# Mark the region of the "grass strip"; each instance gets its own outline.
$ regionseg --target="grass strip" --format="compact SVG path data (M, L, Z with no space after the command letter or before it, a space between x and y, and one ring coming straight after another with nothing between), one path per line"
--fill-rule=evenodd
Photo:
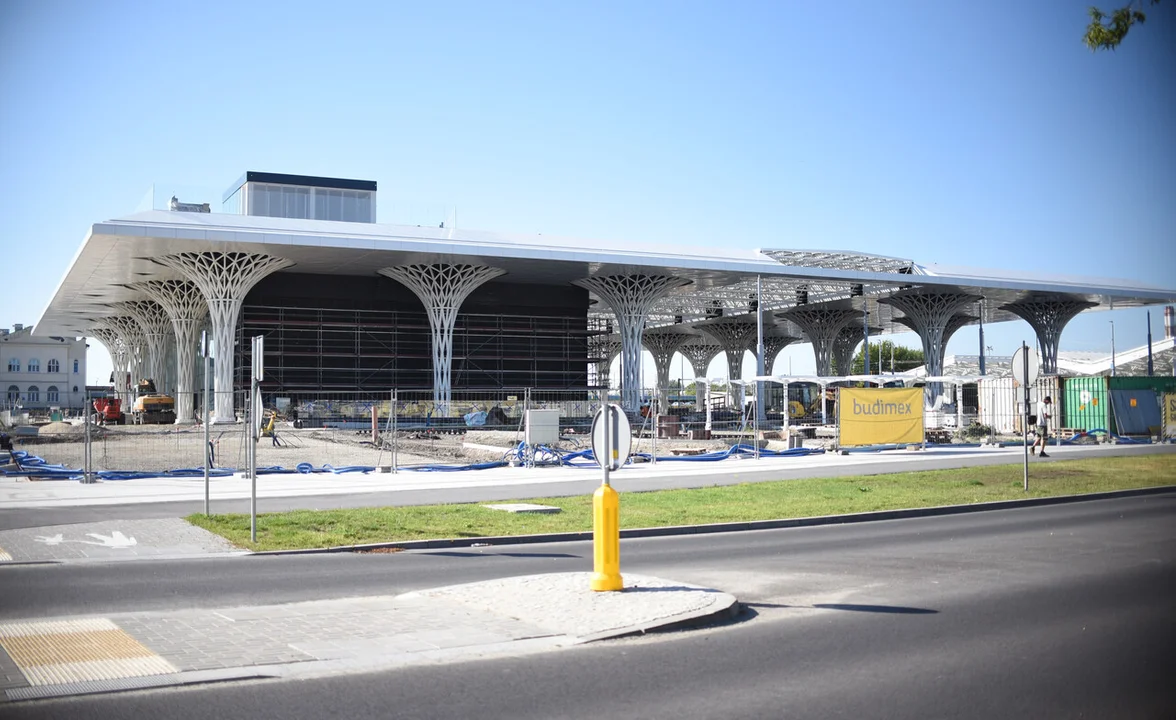
M1022 490L1023 472L1021 464L863 476L759 482L728 486L643 492L624 492L623 472L613 483L621 494L621 527L634 528L807 517L1069 495L1160 486L1176 483L1176 460L1169 454L1038 463L1031 467L1029 492ZM189 515L188 522L220 535L239 547L255 550L282 550L429 539L464 538L584 531L592 529L591 496L518 499L562 508L559 514L515 514L487 509L478 503L284 512L258 514L257 543L250 542L250 523L248 514Z

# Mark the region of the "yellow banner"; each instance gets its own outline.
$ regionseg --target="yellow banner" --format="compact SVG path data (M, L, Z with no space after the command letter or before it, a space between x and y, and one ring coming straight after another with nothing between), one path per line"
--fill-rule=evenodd
M862 389L840 388L837 406L840 446L920 443L924 442L923 388L868 388Z
M1176 437L1176 393L1164 393L1162 396L1164 431L1165 436L1171 438Z

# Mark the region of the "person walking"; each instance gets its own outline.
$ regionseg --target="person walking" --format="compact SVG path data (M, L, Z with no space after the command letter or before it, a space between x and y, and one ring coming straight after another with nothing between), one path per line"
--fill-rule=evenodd
M1031 454L1036 454L1036 447L1040 442L1041 450L1039 456L1044 458L1049 457L1046 452L1046 446L1048 439L1048 435L1049 421L1052 416L1052 400L1050 396L1046 396L1038 403L1037 414L1036 439L1030 449Z

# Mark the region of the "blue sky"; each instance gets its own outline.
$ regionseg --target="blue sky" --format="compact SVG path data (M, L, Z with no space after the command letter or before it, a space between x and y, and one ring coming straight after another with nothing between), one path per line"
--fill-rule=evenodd
M1090 0L965 2L843 0L837 3L287 2L99 3L9 0L0 4L0 210L9 233L2 244L5 287L0 326L35 323L91 223L133 212L150 187L191 189L213 199L246 169L378 180L380 222L430 222L455 210L460 227L692 245L850 249L951 264L1109 277L1176 288L1176 155L1173 134L1176 7L1161 2L1116 53L1092 53L1080 43ZM1112 318L1119 349L1144 344L1147 330L1140 310L1081 316L1062 335L1062 350L1109 351ZM985 342L1003 355L1034 336L1025 323L989 326ZM812 352L805 346L782 352L776 369L811 372ZM976 332L965 328L951 342L948 353L976 353ZM110 364L95 341L88 381L104 378ZM1154 309L1153 329L1162 336L1162 310Z

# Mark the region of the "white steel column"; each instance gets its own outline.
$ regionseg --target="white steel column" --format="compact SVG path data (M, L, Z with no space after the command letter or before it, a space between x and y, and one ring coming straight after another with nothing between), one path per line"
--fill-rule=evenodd
M127 384L127 378L130 368L130 352L128 347L117 330L99 320L94 320L96 324L89 329L90 335L98 340L106 347L111 358L115 393L124 400L128 389Z
M476 289L485 283L506 273L503 269L488 266L465 264L414 264L410 265L381 268L378 273L401 283L413 291L424 305L432 333L432 353L434 381L434 403L436 410L443 415L448 413L451 396L451 379L453 348L453 334L456 317L461 304Z
M727 357L728 369L728 396L735 408L741 411L743 407L744 390L742 385L736 386L736 381L741 380L743 359L744 354L752 344L756 342L757 326L750 316L745 318L726 318L707 323L698 324L693 327L711 337L721 346Z
M124 382L123 394L124 410L129 410L134 401L135 391L138 381L142 379L144 370L145 342L141 326L137 320L129 316L103 317L99 322L116 332L126 347L126 366L129 379L124 375L116 378Z
M881 333L881 328L869 328L865 331L852 323L842 328L833 342L832 357L834 368L838 375L845 376L853 374L852 370L853 354L858 345L863 342L863 335Z
M670 328L659 328L644 332L642 341L645 348L649 350L655 363L659 404L659 412L664 413L669 406L669 379L672 358L681 346L694 337Z
M245 296L259 281L272 273L294 265L291 260L263 254L236 252L186 252L152 259L156 262L177 271L197 287L207 303L211 320L215 349L214 392L215 396L214 423L236 423L233 392L234 345L237 321Z
M957 319L953 321L960 309L979 300L979 296L958 292L913 289L896 293L879 301L902 311L906 317L901 321L919 334L923 347L924 359L929 376L943 376L943 354L945 343L945 333L952 324L952 333L964 324ZM942 382L929 383L930 394L928 402L933 404L942 391Z
M176 425L194 424L195 364L198 349L199 331L208 314L208 305L198 288L191 281L171 279L151 281L133 284L131 288L146 293L165 309L170 319L175 339L176 391Z
M143 330L146 351L144 361L144 369L145 377L153 381L160 392L164 392L166 351L166 344L171 324L166 310L159 304L151 300L139 300L114 303L112 307L134 318Z
M704 409L705 396L709 391L709 380L708 371L710 362L722 351L722 347L716 344L709 343L701 336L696 336L695 340L681 347L678 351L690 362L695 379L695 409L700 410Z
M622 357L621 406L628 411L637 411L640 405L640 373L643 329L649 312L655 302L671 290L689 283L687 279L671 276L633 274L599 276L573 281L594 293L611 308L616 318L622 346Z
M1061 334L1068 322L1085 309L1094 307L1097 303L1060 296L1033 296L1022 300L1001 306L1001 308L1017 315L1029 323L1035 331L1042 356L1041 374L1051 375L1057 373L1057 355Z
M813 347L817 375L823 377L830 376L832 372L832 355L835 341L844 327L861 316L860 312L850 307L824 304L822 305L800 305L777 314L777 316L791 321L800 327Z

